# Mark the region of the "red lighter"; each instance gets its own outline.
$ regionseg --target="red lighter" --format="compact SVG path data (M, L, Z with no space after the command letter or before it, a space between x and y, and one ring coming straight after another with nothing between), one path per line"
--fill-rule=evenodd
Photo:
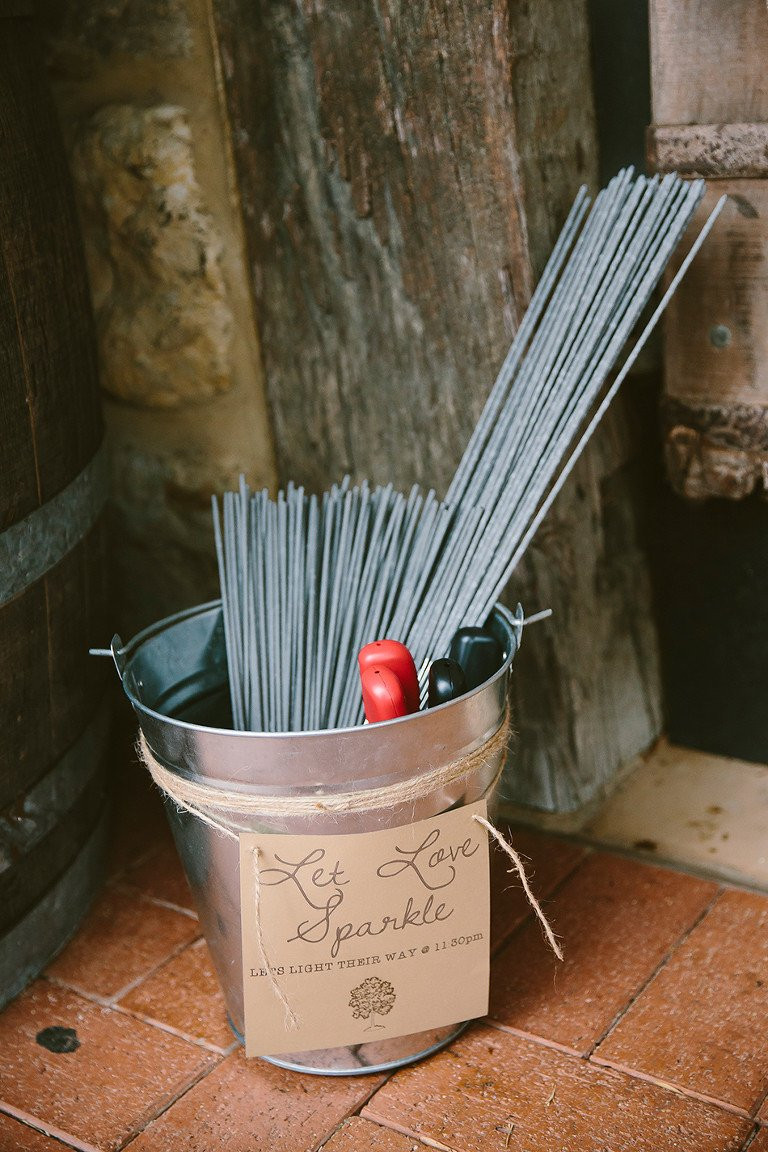
M403 644L395 640L381 639L365 645L359 652L358 659L361 677L369 667L385 668L391 671L398 679L405 695L406 713L419 711L420 698L417 672L413 658L408 648Z
M390 668L371 665L361 670L361 684L363 701L366 719L372 724L392 719L409 714L403 687L399 679Z

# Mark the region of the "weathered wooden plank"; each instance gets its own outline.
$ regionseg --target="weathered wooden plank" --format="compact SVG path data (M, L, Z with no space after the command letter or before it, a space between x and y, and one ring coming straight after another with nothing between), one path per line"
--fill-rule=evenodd
M403 487L416 480L442 491L459 457L579 182L595 178L595 154L585 2L544 0L532 5L475 0L467 4L304 4L216 0L214 10L219 37L281 475L320 490L345 471ZM509 591L532 607L553 606L558 623L544 627L523 646L517 673L519 742L509 795L545 807L573 808L607 787L620 764L648 745L659 729L659 695L647 583L628 482L618 471L634 454L622 407L577 470Z
M38 582L0 610L0 647L3 664L1 679L0 722L0 808L10 804L26 786L45 773L53 762L51 745L46 601L43 582Z
M768 176L768 124L733 124L669 125L651 125L647 134L647 152L649 168L658 172L677 172L681 175L711 179L728 179Z
M3 465L0 469L0 531L23 519L38 507L39 497L36 477L33 434L24 388L16 385L16 381L23 380L24 370L23 359L18 345L16 317L11 284L8 272L3 261L0 265L0 425L3 437Z
M768 121L768 71L764 65L768 55L768 11L761 0L650 0L652 107L653 121L658 124L704 124L758 122Z
M44 61L35 22L23 19L3 21L0 38L0 243L3 266L3 326L15 346L18 363L7 363L0 387L9 394L3 405L18 413L24 405L31 430L36 504L42 503L65 487L93 456L103 436L97 394L97 374L91 313L81 240L74 223L76 216L70 181L61 177L68 169L51 96L44 82ZM21 496L15 491L6 496L21 516L31 510L29 493ZM12 451L28 452L28 433L12 444ZM0 507L0 523L10 523L9 511Z
M0 937L43 898L47 890L70 864L90 834L102 811L107 791L107 783L103 769L110 728L108 708L100 708L77 740L44 778L25 794L22 804L17 800L7 811L0 810Z
M46 576L47 644L50 669L49 701L52 751L57 756L74 741L100 703L110 670L103 662L88 655L88 646L98 644L97 637L109 635L110 629L105 573L107 566L107 535L105 522L101 519L72 552Z
M295 5L222 0L216 4L250 246L269 392L282 474L318 487L347 470L382 480L444 485L451 474L532 288L532 261L540 265L579 181L594 174L594 142L591 135L584 4L515 6L476 0L471 5ZM568 83L556 84L557 67L565 69ZM519 99L518 88L536 99Z
M0 650L4 654L0 688L0 808L10 803L51 768L84 728L102 700L108 671L103 662L88 656L88 646L109 633L105 525L102 520L50 573L0 609Z
M716 496L739 498L764 487L768 450L768 332L765 321L768 314L768 182L757 180L719 182L708 190L700 212L702 217L724 191L731 196L715 229L669 307L665 329L666 390L663 406L668 473L677 492L695 499Z
M0 1009L15 996L44 968L74 933L103 879L110 834L109 807L105 806L100 818L69 867L58 878L41 899L18 923L0 938Z
M653 377L630 380L593 440L592 451L581 460L529 549L527 559L507 591L507 601L519 596L525 605L554 607L554 619L530 629L516 658L511 684L516 737L503 787L507 801L565 813L597 798L612 787L618 769L651 744L661 731L662 717L659 660L648 565L649 510L656 481L656 462L648 447L656 437L658 383Z
M724 192L730 197L707 243L697 257L669 307L666 322L668 394L693 403L715 394L723 401L768 403L768 331L765 324L768 302L768 183L757 180L720 184L708 189L696 219L701 220ZM676 259L682 259L687 245L685 239ZM695 223L688 235L695 235Z
M4 464L0 486L0 524L4 529L66 488L93 459L102 437L90 303L76 216L57 119L45 81L44 61L35 21L4 18L0 31L0 408L4 420ZM3 666L0 691L0 804L8 803L30 783L45 773L84 727L99 699L96 682L104 673L89 666L87 620L107 603L95 565L104 565L103 527L95 526L87 543L81 538L50 572L0 608Z

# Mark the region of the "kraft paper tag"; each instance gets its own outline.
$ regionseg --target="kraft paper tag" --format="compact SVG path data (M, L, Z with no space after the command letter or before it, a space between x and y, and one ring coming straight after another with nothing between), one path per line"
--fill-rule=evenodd
M485 800L407 826L361 834L316 836L240 834L240 861L246 1056L271 1055L374 1042L449 1025L488 1013L490 896L487 833L472 817L486 814ZM288 1030L285 1012L267 969L267 962L299 1025ZM258 851L261 948L256 923L254 850Z

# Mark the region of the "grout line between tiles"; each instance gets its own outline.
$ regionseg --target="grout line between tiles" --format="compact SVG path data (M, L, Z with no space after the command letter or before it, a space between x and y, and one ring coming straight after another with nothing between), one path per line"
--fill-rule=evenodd
M224 1047L218 1046L200 1037L196 1037L173 1026L137 1011L117 1004L110 1006L112 1011L136 1020L202 1048L217 1055L226 1056L241 1045L234 1037L228 1046Z
M328 1135L324 1136L319 1144L315 1145L313 1152L323 1152L323 1151L328 1143L347 1123L350 1118L349 1114L339 1122Z
M201 940L203 936L199 935L193 939L179 945L171 952L166 955L146 972L124 986L110 996L105 997L71 981L65 980L58 976L43 972L40 978L60 988L74 992L90 1002L95 1003L104 1008L111 1009L116 1008L120 1000L155 974L166 964L175 959L187 949L193 947Z
M221 1059L212 1061L210 1065L203 1067L193 1080L180 1089L176 1094L162 1104L159 1111L146 1116L140 1123L123 1141L115 1152L126 1148L152 1124L163 1115L224 1061L228 1056Z
M142 893L138 888L137 893L144 899L151 903L169 910L182 914L195 921L198 922L199 918L197 914L194 910L157 897Z
M768 1099L768 1087L760 1098L757 1104L752 1108L751 1113L752 1116L759 1125L760 1122L758 1114Z
M229 1058L229 1054L223 1054L219 1051L208 1050L208 1054L218 1058L203 1066L190 1082L186 1084L167 1100L163 1101L159 1111L147 1114L137 1127L132 1130L119 1146L121 1149L136 1138L146 1127L157 1119L225 1060ZM48 1124L41 1119L30 1115L1 1100L0 1111L4 1112L25 1124L57 1139L80 1152L103 1152L99 1148L79 1139L73 1135ZM116 1012L115 1007L108 1005L101 1005L111 1012ZM129 1015L126 1011L122 1015Z
M62 980L55 976L49 975L45 972L41 974L40 979L52 985L65 991L74 993L91 1004L95 1004L105 1009L110 1009L112 1006L109 999Z
M752 1145L760 1131L760 1125L756 1123L752 1131L747 1137L738 1152L748 1152L748 1150Z
M183 915L196 921L199 919L196 912L190 908L152 895L126 880L121 880L110 885L113 889L137 899Z
M145 973L127 984L109 998L109 1006L113 1007L125 996L154 975L165 965L175 959L202 938L199 934L193 940L185 942L179 945L169 953L160 961L154 965Z
M381 1127L403 1135L411 1139L416 1140L426 1147L435 1149L439 1152L458 1152L456 1146L451 1147L415 1132L411 1129L393 1121L381 1119L368 1113L365 1109L361 1114L362 1118L374 1123Z
M591 1059L596 1050L610 1035L633 1006L667 965L683 944L714 907L724 893L723 887L718 887L711 898L689 926L673 943L654 969L610 1022L601 1034L586 1051L587 1058Z
M561 1053L597 1067L604 1067L614 1070L631 1079L637 1079L654 1084L678 1096L692 1098L738 1116L745 1119L753 1119L755 1110L751 1113L727 1102L635 1069L629 1066L573 1049L557 1042L541 1036L505 1025L487 1018L484 1023L501 1032L513 1035L541 1046Z
M101 1152L96 1146L79 1140L71 1134L64 1131L7 1103L0 1100L0 1111L12 1117L28 1127L60 1142L64 1147L73 1148L78 1152Z
M618 1072L630 1078L650 1083L672 1092L681 1097L691 1098L747 1120L752 1120L750 1113L746 1110L730 1103L675 1083L660 1078L614 1061L598 1057L590 1057L588 1062L597 1067L604 1067Z
M321 1152L324 1147L336 1134L351 1117L358 1116L372 1098L395 1074L394 1071L379 1078L374 1078L375 1084L363 1099L352 1106L348 1112L334 1125L333 1129L322 1138L313 1148L312 1152Z
M488 1017L481 1021L488 1026L500 1032L533 1042L548 1049L554 1050L570 1056L584 1060L588 1059L586 1053L545 1037L516 1028Z

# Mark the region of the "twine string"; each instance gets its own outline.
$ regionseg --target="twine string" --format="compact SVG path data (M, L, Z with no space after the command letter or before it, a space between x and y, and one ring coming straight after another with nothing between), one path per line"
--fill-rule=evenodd
M501 725L486 742L466 756L413 777L390 785L350 792L321 795L270 795L241 792L187 779L168 769L157 760L149 748L143 733L139 737L138 751L157 786L181 807L197 814L213 810L242 817L263 816L290 816L372 811L415 802L487 767L500 755L502 762L511 735L508 712ZM210 825L241 831L250 830L238 826L228 818Z
M257 945L273 992L284 1009L284 1023L287 1031L295 1031L299 1025L299 1019L291 1006L287 996L276 976L273 966L268 956L264 938L261 911L261 885L259 860L260 850L257 844L252 850L253 877L254 883L254 913Z
M473 814L473 820L485 828L511 860L518 874L525 894L530 906L540 922L546 938L556 957L562 962L563 952L543 911L530 886L527 875L520 856L509 842L490 821L478 814Z

